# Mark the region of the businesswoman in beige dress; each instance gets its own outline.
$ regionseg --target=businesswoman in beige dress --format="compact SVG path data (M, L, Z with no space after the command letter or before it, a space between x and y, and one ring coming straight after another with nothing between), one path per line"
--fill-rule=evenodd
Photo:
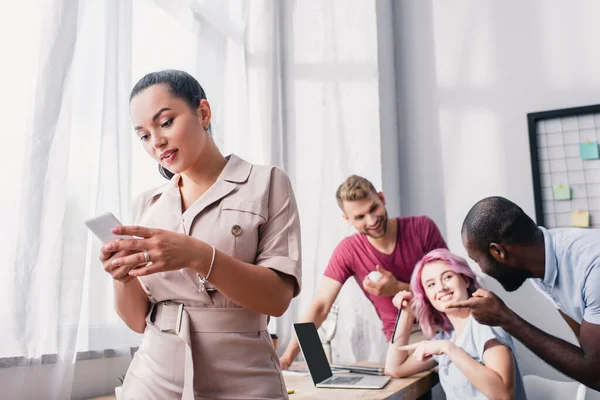
M117 228L113 232L120 235L130 235L137 238L118 240L103 247L101 257L105 268L114 278L116 311L130 328L144 335L126 376L122 392L126 399L277 399L288 398L276 353L267 330L267 316L281 316L300 290L301 270L300 227L296 202L288 177L277 167L251 165L233 154L225 158L217 148L210 133L211 109L201 85L192 77L181 71L169 70L149 74L140 80L132 91L130 101L131 118L142 146L159 164L159 170L169 181L164 185L141 194L134 202L134 226Z

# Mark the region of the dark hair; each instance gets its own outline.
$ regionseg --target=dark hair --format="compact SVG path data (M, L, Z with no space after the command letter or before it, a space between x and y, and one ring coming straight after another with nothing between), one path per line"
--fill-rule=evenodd
M474 245L482 252L487 252L490 243L494 242L499 243L503 243L528 244L533 242L539 229L533 220L518 206L505 198L496 196L497 197L488 197L477 202L470 210L464 220L461 232L467 234L468 241Z
M200 104L201 100L206 99L206 95L204 90L198 81L192 75L180 70L165 70L150 73L141 78L132 89L130 96L130 102L136 96L149 87L159 84L166 84L172 96L179 98L185 101L192 110L196 110ZM170 179L175 175L160 165L158 167L161 175L167 179Z

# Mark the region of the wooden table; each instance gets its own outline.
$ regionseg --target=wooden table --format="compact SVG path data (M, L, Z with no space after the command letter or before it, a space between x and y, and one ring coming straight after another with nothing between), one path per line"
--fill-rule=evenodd
M288 389L293 389L294 393L289 395L290 400L319 399L331 399L335 398L346 399L363 399L372 400L377 399L400 400L423 400L431 398L431 389L439 382L437 373L432 370L415 375L409 378L391 379L384 388L379 390L357 389L347 389L319 388L315 387L309 374L297 375L285 374L284 377L286 385ZM302 363L293 363L290 369L297 370L302 367ZM359 374L336 374L336 376L358 376Z
M426 400L431 399L431 390L438 382L438 377L436 372L432 371L428 371L413 376L409 378L391 379L383 389L378 390L356 389L337 389L319 388L315 387L309 374L297 375L285 375L284 379L288 389L293 389L294 393L289 395L290 400L319 399L358 399L373 400L377 399L398 400ZM116 399L114 395L96 397L92 400L112 400ZM356 376L359 374L336 374L336 376L341 375L347 375ZM298 367L297 364L291 368Z

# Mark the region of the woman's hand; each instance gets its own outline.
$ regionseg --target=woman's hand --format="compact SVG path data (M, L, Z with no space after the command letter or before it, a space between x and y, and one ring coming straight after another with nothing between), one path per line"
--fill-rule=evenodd
M112 229L113 234L126 235L138 237L131 239L119 239L105 246L106 252L115 252L128 251L136 253L124 256L114 257L109 261L113 267L119 267L128 271L129 275L137 277L162 272L176 270L186 267L193 268L194 264L201 263L208 265L212 254L212 248L207 244L187 235L160 229L154 229L137 226L123 226ZM149 257L149 264L146 259L146 252Z
M425 361L429 359L434 355L439 355L447 353L449 348L452 344L446 340L427 340L416 343L398 347L398 350L405 351L409 351L414 350L413 357L420 361Z
M99 259L103 264L104 270L110 274L114 280L116 280L122 283L126 283L130 281L136 277L129 275L130 268L127 266L116 266L111 263L112 260L129 255L134 254L134 252L128 251L123 250L116 253L112 251L107 251L106 246L101 248L101 251Z
M413 298L413 294L411 292L407 291L399 291L394 297L392 301L394 306L399 309L400 309L401 307L402 311L410 313L412 312L410 308L410 304Z

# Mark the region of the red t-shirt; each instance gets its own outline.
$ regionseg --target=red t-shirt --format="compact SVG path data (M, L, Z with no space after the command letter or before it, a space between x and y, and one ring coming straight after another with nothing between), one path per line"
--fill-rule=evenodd
M383 324L383 331L388 341L390 342L398 310L392 304L392 297L375 296L363 290L362 282L369 272L376 270L376 264L391 272L398 281L409 283L411 275L417 262L426 254L432 250L439 248L448 248L439 230L433 221L425 216L397 218L398 224L396 245L392 253L388 255L380 252L371 245L365 235L357 233L342 240L334 250L324 275L343 284L349 278L353 276L362 290L374 306L377 313Z

